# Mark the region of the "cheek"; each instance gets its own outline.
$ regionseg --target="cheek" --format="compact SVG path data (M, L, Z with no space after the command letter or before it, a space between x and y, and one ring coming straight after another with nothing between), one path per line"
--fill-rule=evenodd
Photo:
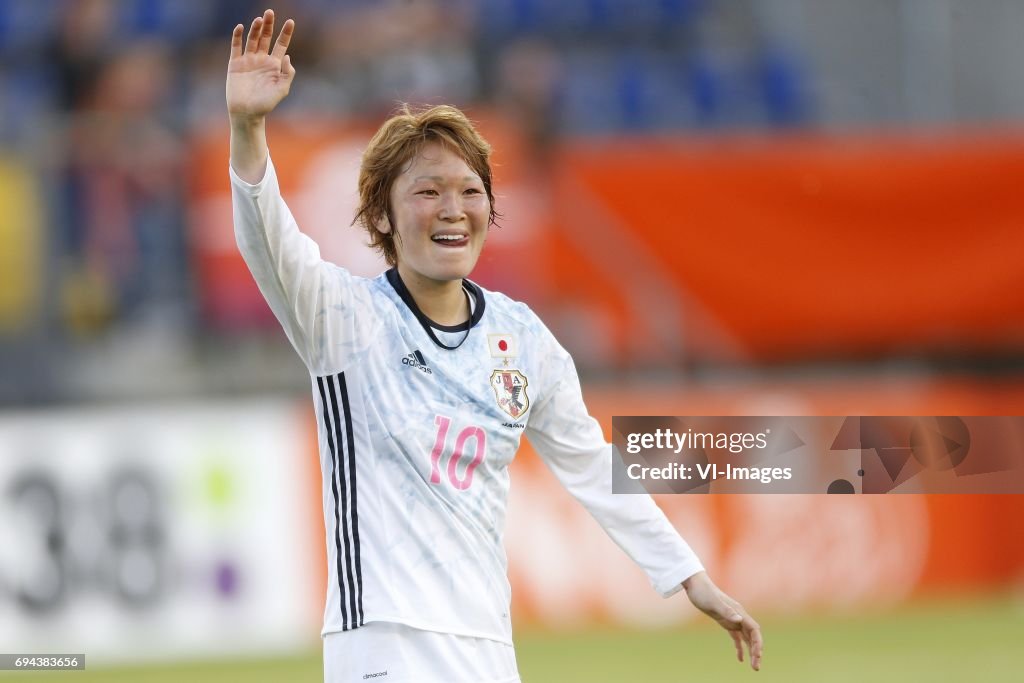
M466 211L477 217L483 217L485 221L489 217L491 206L490 202L485 198L482 198L468 202L465 206Z
M412 202L396 207L393 215L395 219L395 223L398 232L407 232L411 230L416 229L424 222L424 217L430 213L427 208L420 203Z
M433 199L426 197L421 197L407 205L409 214L417 218L428 217L433 215L437 210L437 203Z

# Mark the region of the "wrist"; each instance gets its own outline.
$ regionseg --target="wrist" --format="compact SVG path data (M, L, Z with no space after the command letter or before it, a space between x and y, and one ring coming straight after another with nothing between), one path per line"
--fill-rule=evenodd
M266 116L262 114L256 115L252 114L236 113L229 112L229 116L230 126L233 132L244 134L250 134L262 130L265 126Z
M702 570L694 574L681 582L683 587L688 593L695 585L706 583L710 583L710 579L705 571Z

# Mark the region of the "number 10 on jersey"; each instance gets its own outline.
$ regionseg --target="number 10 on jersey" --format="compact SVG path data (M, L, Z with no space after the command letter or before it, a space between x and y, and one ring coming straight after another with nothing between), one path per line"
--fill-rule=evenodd
M471 486L475 469L484 459L486 448L486 434L480 426L467 426L459 432L455 439L454 448L448 457L446 470L449 483L458 490L465 490ZM441 462L447 451L447 438L452 419L439 415L434 418L438 429L431 455L431 484L438 485L442 483ZM459 463L467 453L467 443L472 439L475 450L460 479L457 470Z

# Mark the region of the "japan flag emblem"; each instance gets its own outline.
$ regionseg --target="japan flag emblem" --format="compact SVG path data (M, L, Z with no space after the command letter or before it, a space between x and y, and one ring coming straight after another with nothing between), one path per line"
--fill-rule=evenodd
M499 334L488 334L488 346L491 357L504 358L513 358L519 355L516 340L514 335L507 333Z
M529 398L527 392L528 380L519 370L496 370L491 373L490 384L495 393L495 397L499 407L514 419L521 417L529 409Z

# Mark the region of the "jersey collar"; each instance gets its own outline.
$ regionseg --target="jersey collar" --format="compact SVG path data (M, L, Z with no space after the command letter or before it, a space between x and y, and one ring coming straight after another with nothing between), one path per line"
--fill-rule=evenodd
M433 342L440 347L451 351L459 347L462 342L455 346L450 346L443 343L438 339L434 331L449 332L466 331L468 336L470 329L482 319L485 307L485 299L479 286L467 279L462 280L463 289L472 297L471 306L472 312L469 320L458 325L452 326L441 325L428 318L420 309L399 274L397 268L393 267L384 273L388 281L402 300L412 312Z

